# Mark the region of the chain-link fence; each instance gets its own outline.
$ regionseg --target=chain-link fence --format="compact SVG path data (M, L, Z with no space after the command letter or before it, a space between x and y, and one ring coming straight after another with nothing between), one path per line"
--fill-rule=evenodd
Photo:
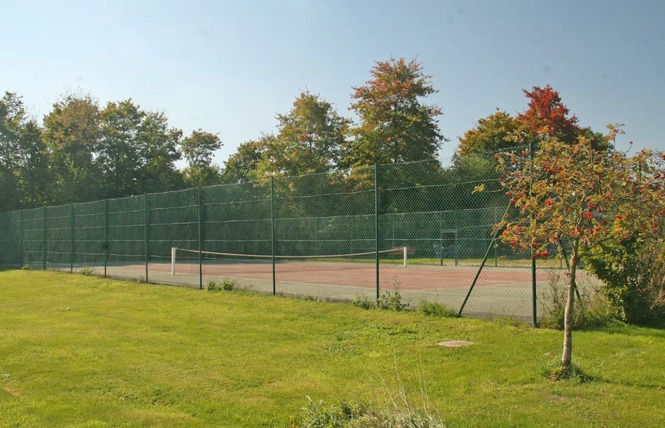
M530 254L517 254L496 239L494 226L507 213L508 201L494 173L494 156L477 156L455 161L451 167L445 168L431 161L373 166L348 171L292 177L277 177L257 182L216 186L51 207L0 213L0 263L9 265L87 273L157 283L206 288L211 281L231 283L235 286L267 293L304 296L335 300L378 299L382 294L399 292L402 302L416 308L420 301L437 302L459 313L481 316L509 316L532 320L536 315L536 296L550 281L548 270L562 267L555 259L544 262L548 269L533 270Z

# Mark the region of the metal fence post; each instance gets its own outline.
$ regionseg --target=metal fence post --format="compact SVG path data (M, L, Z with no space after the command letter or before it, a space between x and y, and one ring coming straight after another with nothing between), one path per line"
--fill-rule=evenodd
M275 253L276 249L275 240L276 235L275 226L275 207L274 176L271 176L271 203L270 207L271 221L271 242L272 276L272 294L276 296L276 265L275 267L276 260Z
M108 254L108 245L109 247L108 238L108 199L104 199L104 210L103 233L103 239L104 261L104 278L108 277L107 276Z
M46 208L45 206L42 208L43 212L43 268L44 272L46 270L47 258L47 221Z
M150 238L149 240L150 215L148 202L147 197L147 193L144 193L143 197L144 219L144 247L145 269L145 282L148 283L149 281L149 268L150 250L149 246Z
M20 266L18 267L22 267L24 263L24 255L23 234L23 219L22 210L19 210L19 258Z
M532 244L531 249L531 255L532 293L532 309L533 325L536 326L538 325L537 314L537 290L536 259L533 246ZM533 161L533 144L529 141L529 157L530 161Z
M375 258L376 280L376 299L378 303L380 296L380 261L379 257L380 253L379 242L379 185L378 187L379 179L379 166L378 161L375 165L375 177L374 184L375 198L374 202L375 208L375 216L374 221L375 225Z
M199 289L203 289L203 282L202 259L203 244L202 233L202 205L201 186L198 186L197 191L197 212L198 234L198 254L199 276Z
M70 202L70 273L73 273L74 266L75 260L75 223L74 208L74 204Z

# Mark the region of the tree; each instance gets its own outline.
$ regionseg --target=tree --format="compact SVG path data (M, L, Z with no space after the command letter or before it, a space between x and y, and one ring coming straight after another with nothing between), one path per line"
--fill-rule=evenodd
M466 132L463 137L458 138L460 143L456 153L457 157L460 158L472 154L481 154L485 152L496 152L516 145L513 137L520 128L521 122L514 118L504 111L497 111L497 112L485 118L479 119L476 127Z
M141 192L160 192L174 190L184 187L184 179L174 164L182 157L178 149L183 132L179 129L169 127L167 117L162 112L145 112L136 140L139 152L139 162L137 166L140 170L141 186Z
M557 138L561 141L570 143L574 141L579 131L578 123L578 119L575 115L568 117L569 109L563 104L558 92L553 90L549 84L545 88L535 87L530 91L524 90L525 95L529 100L528 109L517 117L517 120L521 122L526 128L529 133L533 135L546 135Z
M414 61L407 62L403 59L377 62L371 73L373 78L363 86L355 88L352 96L356 101L350 106L360 118L360 124L353 131L354 139L348 143L344 161L345 166L354 167L379 163L388 163L435 159L437 151L443 139L436 118L443 113L438 106L423 104L420 99L437 92L431 85L429 76L424 74L422 65Z
M20 164L17 154L20 146L20 141L21 125L23 120L24 110L20 98L12 93L6 92L0 103L0 210L6 210L15 209L20 206L19 201L20 197L18 189L18 179Z
M241 183L251 181L252 173L256 170L257 166L268 146L271 145L275 137L271 135L264 135L257 140L245 142L240 145L235 153L230 156L226 162L222 178L225 183Z
M269 141L256 165L255 178L259 179L274 174L293 176L331 171L336 168L340 161L341 152L348 128L349 121L339 116L330 103L309 92L302 92L293 104L293 108L288 114L276 116L279 122L277 135Z
M49 164L52 180L52 202L57 204L71 202L90 201L100 197L101 185L101 172L94 158L99 142L100 135L99 108L97 102L88 95L78 96L70 94L54 104L51 111L44 117L43 126L43 135L44 141L49 151Z
M212 161L213 153L221 148L222 142L219 137L215 134L203 131L200 129L192 132L192 134L181 141L181 149L184 157L188 164L183 172L186 183L190 186L200 186L211 185L219 183L221 179L222 172L219 167L213 165Z
M175 163L180 157L177 147L183 132L169 127L165 114L143 111L130 100L118 102L109 102L100 115L100 136L97 161L101 168L105 187L105 197L119 197L151 192L172 190L182 186L181 176L175 167Z
M502 182L516 210L508 215L497 227L503 229L502 240L517 249L532 249L536 255L548 256L548 245L556 245L565 256L568 273L567 297L564 320L564 337L561 364L561 375L570 376L572 365L572 326L577 276L580 261L601 244L610 240L625 240L630 230L639 230L643 227L652 227L660 214L654 211L651 206L636 204L636 198L662 201L663 195L648 185L651 179L639 174L640 166L644 164L647 153L642 152L631 158L615 150L596 151L588 139L582 138L571 143L553 137L542 140L532 159L529 152L507 154L499 157L500 167L504 177ZM619 130L613 127L604 141L612 142Z
M6 92L0 102L0 210L6 210L35 207L45 204L48 200L48 191L50 184L47 163L47 152L40 134L40 130L36 122L32 119L28 118L21 98L14 93Z

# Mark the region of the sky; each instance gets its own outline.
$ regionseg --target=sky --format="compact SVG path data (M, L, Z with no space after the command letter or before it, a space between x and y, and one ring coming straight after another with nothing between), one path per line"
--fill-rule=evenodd
M625 133L618 141L618 148L635 150L644 147L665 149L665 34L665 0L577 0L573 1L507 0L235 0L135 0L131 1L73 0L66 1L0 0L0 27L4 37L0 49L0 90L19 94L31 115L40 121L58 99L68 93L88 93L101 104L130 98L144 110L165 112L170 125L187 133L197 129L218 133L224 145L214 156L220 166L242 143L276 131L276 115L289 113L298 94L307 90L332 103L340 115L355 119L349 108L354 87L365 85L376 62L401 57L421 63L437 92L422 101L444 109L438 125L449 141L444 143L439 156L445 164L458 146L458 138L498 108L514 115L528 108L523 90L550 84L582 125L604 133L607 124L623 123Z

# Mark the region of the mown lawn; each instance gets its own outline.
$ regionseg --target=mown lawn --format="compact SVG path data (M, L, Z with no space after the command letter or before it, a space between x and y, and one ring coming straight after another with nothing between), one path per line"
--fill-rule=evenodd
M404 389L416 405L423 401L423 394L448 426L580 426L665 427L665 330L625 327L574 333L574 359L592 381L553 382L542 374L559 357L561 332L537 329L504 321L432 318L416 312L401 313L359 309L350 305L297 300L234 292L212 292L101 279L60 273L0 270L0 426L61 426L84 427L129 426L171 426L286 427L311 396L314 401L365 400L384 407L390 396ZM472 340L472 347L444 348L436 344L444 340Z

